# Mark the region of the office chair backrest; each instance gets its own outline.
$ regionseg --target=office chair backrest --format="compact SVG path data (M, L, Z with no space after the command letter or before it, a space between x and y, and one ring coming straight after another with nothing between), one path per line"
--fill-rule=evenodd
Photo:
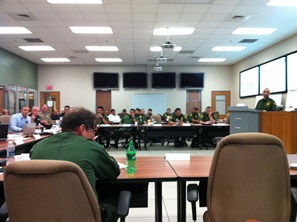
M66 161L48 160L31 160L27 161L20 161L9 164L5 170L4 183L4 187L9 219L12 222L17 221L28 222L39 221L48 222L52 221L67 222L69 221L74 222L88 221L89 222L101 222L101 215L97 199L85 175L79 166L71 162Z
M160 115L152 115L150 118L151 121L153 118L156 124L161 124L162 123L162 119Z
M222 139L218 145L215 151L209 175L207 197L207 204L208 210L204 215L204 221L246 221L250 219L273 222L285 222L289 221L290 211L290 177L287 157L282 143L277 137L262 133L242 133L238 134L233 134Z
M0 123L2 123L9 124L10 122L10 117L12 116L8 115L1 115L0 118Z

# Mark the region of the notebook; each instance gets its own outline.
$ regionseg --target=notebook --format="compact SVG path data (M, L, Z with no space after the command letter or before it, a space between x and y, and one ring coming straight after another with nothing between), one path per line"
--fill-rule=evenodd
M10 124L0 124L0 141L4 141L7 140L9 125Z
M36 123L28 123L30 124L26 124L23 128L23 135L33 135L35 132Z

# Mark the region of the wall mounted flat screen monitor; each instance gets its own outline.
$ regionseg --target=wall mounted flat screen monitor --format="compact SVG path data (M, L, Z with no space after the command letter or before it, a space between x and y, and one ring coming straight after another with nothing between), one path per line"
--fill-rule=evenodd
M98 72L94 72L93 75L93 82L94 88L119 88L118 77L118 73L114 73Z
M240 86L239 92L240 94L240 98L248 97L258 95L259 93L259 68L258 66L253 68L240 72L240 82L239 86Z
M157 73L152 73L152 88L175 88L176 86L176 76L174 72L165 72L161 73L159 72Z
M203 88L204 86L204 73L180 73L180 88Z
M279 93L287 91L287 84L286 65L286 61L285 57L281 57L281 58L268 62L262 65L260 65L260 90L261 94L262 92L265 88L269 88L270 89L270 93Z
M147 88L147 73L141 72L125 72L127 73L123 73L123 87L126 88Z

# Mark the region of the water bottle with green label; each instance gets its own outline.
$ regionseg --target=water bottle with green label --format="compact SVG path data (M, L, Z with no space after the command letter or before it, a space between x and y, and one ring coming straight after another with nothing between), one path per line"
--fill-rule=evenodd
M126 170L128 174L134 174L136 171L136 151L135 149L132 140L131 142L130 140L129 145L126 151L126 166L127 164Z

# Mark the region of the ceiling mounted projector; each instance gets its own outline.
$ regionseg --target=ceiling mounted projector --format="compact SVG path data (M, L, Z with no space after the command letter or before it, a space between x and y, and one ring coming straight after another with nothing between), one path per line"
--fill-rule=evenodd
M162 48L167 49L174 49L175 45L176 44L174 44L169 41L166 42L161 45Z
M162 67L157 65L155 66L154 66L153 70L157 72L158 72L162 71Z
M162 56L161 56L157 58L156 57L156 62L159 63L166 63L167 62L167 58L166 58Z

